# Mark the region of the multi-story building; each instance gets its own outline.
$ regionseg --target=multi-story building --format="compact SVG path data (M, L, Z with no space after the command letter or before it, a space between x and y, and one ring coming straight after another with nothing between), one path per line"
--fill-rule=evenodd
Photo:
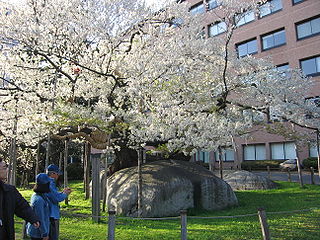
M306 98L316 100L320 99L320 0L271 0L259 6L260 10L258 15L253 12L247 12L240 20L232 38L232 44L237 53L240 58L249 54L259 58L269 57L279 69L293 68L291 69L300 68L305 75L312 77L316 84L309 94ZM244 161L261 160L282 160L299 158L304 159L308 157L316 157L317 153L315 145L307 143L300 147L300 144L297 152L295 146L297 142L289 140L282 136L259 130L252 133L250 138L239 138L235 139L235 148L228 148L223 151L224 168L240 168L240 163ZM207 37L216 37L225 32L225 23L217 21L214 11L219 11L219 0L187 0L191 5L190 12L195 14L200 13L206 13L206 19L204 23ZM217 168L218 163L217 153L199 151L192 159L198 161L211 162Z

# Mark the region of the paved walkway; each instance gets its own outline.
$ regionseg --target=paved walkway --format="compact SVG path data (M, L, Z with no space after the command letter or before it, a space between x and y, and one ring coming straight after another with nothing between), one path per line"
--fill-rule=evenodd
M270 174L270 178L271 180L280 181L288 181L288 174L287 172L275 171L271 171ZM306 184L311 184L311 176L310 172L303 171L302 173L303 183ZM298 172L291 172L291 178L292 182L299 182ZM266 177L268 177L268 172L264 171L252 171L253 173ZM316 172L314 175L314 180L315 184L320 184L319 177L318 173Z

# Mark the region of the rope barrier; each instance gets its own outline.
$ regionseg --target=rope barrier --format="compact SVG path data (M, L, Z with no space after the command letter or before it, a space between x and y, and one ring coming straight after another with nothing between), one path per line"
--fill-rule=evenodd
M253 213L251 214L238 215L230 216L221 216L209 217L191 216L187 216L189 220L190 219L221 219L240 218L245 217L258 216L258 214L257 213ZM177 216L173 217L160 217L156 218L148 217L143 218L139 217L116 217L117 219L126 220L171 220L180 219L180 216ZM283 211L277 212L265 212L269 215L284 214L288 214L306 212L314 211L320 209L315 207L315 208L304 209L300 210ZM91 218L93 217L102 219L103 218L108 218L108 216L97 216L86 214L70 213L63 211L61 213L62 216L80 217L85 218Z

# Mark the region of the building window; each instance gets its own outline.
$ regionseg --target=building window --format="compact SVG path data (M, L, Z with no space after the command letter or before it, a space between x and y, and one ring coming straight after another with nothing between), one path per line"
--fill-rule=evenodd
M203 3L202 2L200 3L195 5L190 8L190 12L193 14L200 14L205 12L205 8Z
M205 151L200 151L196 152L196 161L201 161L205 163L209 163L209 152Z
M318 154L317 147L316 143L313 143L309 145L309 157L318 157Z
M299 40L302 39L319 34L320 34L320 17L318 17L316 18L296 24L297 37Z
M281 74L281 76L286 77L290 77L290 70L289 65L287 62L286 64L278 65L276 68L276 70L280 72Z
M293 4L301 3L302 2L306 0L292 0Z
M222 161L226 162L230 161L234 161L235 159L235 154L233 149L231 148L222 148L221 151L221 157ZM218 161L219 161L219 151L216 151L215 154L215 160Z
M258 160L266 160L266 152L265 145L263 144L256 144L254 145L244 145L243 149L244 153L244 159L245 161Z
M210 10L211 10L219 6L219 4L218 0L207 0L207 9Z
M249 55L257 53L257 40L255 39L242 43L238 44L237 43L236 47L238 54L239 57L243 57Z
M236 26L238 26L238 27L246 24L255 20L255 16L254 11L249 11L247 12L246 12L236 16L235 18Z
M212 24L209 27L208 31L209 31L208 33L209 37L216 36L222 33L226 32L227 26L225 22L220 22Z
M260 17L263 17L273 13L281 10L282 8L282 4L281 0L271 0L267 2L259 7L260 13Z
M297 157L295 148L295 144L292 142L285 142L281 143L274 143L270 144L271 148L271 156L273 160L281 160L296 159Z
M286 44L286 40L285 31L283 28L283 30L277 31L267 35L262 36L262 49L265 50L266 50Z
M303 72L306 76L315 76L320 75L320 56L316 56L318 57L308 58L310 59L300 60L300 62L301 68Z

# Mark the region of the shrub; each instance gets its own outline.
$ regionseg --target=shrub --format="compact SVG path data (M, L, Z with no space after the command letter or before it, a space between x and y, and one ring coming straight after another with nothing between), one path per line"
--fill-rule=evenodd
M67 169L68 176L68 180L83 180L84 169L83 168L81 163L77 162L73 163L68 164Z
M318 161L316 157L310 157L303 160L303 165L305 169L309 169L311 167L315 168L313 169L318 169Z
M244 170L266 170L267 168L267 166L269 166L271 170L274 169L279 169L279 164L284 161L280 160L258 160L256 161L245 161L241 163L241 169Z

